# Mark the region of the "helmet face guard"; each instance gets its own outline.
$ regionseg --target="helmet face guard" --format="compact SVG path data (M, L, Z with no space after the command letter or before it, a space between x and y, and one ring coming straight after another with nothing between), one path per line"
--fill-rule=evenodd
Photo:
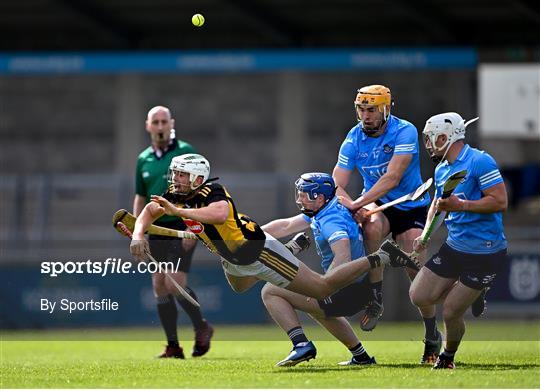
M391 108L393 105L390 89L381 85L371 85L359 89L354 102L356 116L358 121L362 123L362 131L369 136L375 134L380 131L389 118L391 113ZM365 128L359 108L367 108L370 107L375 107L382 115L382 120L378 127L371 129Z
M167 180L169 185L169 192L174 193L172 194L187 196L193 191L191 187L192 183L191 180L188 180L187 183L181 183L178 177L183 173L189 175L188 173L177 169L169 168L167 176Z
M440 149L438 148L437 148L432 140L433 138L438 139L438 135L436 137L431 134L424 134L424 145L428 153L430 158L433 162L437 164L441 162L442 160L442 156L439 156L435 153ZM449 142L445 142L445 146L447 143Z
M309 194L307 197L309 201L309 205L306 205L306 201L302 199L302 194L307 194L300 191L296 191L295 194L295 201L297 206L302 213L309 217L313 217L319 210L314 208L317 207L314 205L315 201L316 200L309 199Z
M332 176L325 173L306 173L296 180L295 185L295 201L301 212L310 217L316 215L318 211L334 197L336 192L336 187ZM309 207L311 206L315 206L314 203L321 195L324 196L325 201L323 205L316 209ZM306 203L310 203L307 207Z
M170 165L167 179L169 184L169 191L179 195L188 195L194 191L204 183L207 181L210 174L210 165L207 159L198 154L186 154L173 158ZM177 179L180 173L190 174L187 183L180 183ZM202 181L198 184L195 183L198 177L202 177Z
M480 118L477 117L466 122L458 113L452 112L447 112L433 116L427 120L423 133L425 146L432 160L437 163L443 161L451 146L453 144L457 141L465 138L466 127ZM436 143L440 135L446 135L446 142L440 146L436 146ZM444 150L443 156L438 156L436 153Z

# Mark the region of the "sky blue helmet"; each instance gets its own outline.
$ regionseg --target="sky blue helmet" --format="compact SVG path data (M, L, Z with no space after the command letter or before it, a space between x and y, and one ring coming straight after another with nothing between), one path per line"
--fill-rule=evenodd
M306 209L302 204L299 197L299 193L305 193L310 201L314 201L321 195L323 195L325 200L325 204L335 196L336 190L335 183L331 175L325 173L313 172L302 174L300 177L295 183L296 193L296 202L303 213L311 217L311 216L315 215L318 210L314 210Z

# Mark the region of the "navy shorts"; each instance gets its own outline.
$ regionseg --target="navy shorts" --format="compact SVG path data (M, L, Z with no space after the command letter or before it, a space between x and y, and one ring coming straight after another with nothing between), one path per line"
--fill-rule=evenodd
M497 273L507 261L507 250L505 249L495 253L489 254L474 254L466 253L454 250L449 245L445 243L441 247L437 253L431 257L425 266L437 275L444 278L456 279L466 286L476 290L481 290L492 285Z
M178 260L180 257L180 264L176 270L186 273L189 273L191 266L193 254L196 246L195 246L190 250L186 252L182 245L182 239L174 237L155 235L149 235L149 245L152 256L159 262L172 262L175 268ZM177 223L159 224L159 226L180 230L185 230L185 226L181 220Z
M318 300L319 305L327 317L331 317L352 316L364 309L367 303L372 300L373 294L371 290L371 285L367 276L361 281L355 282L345 287L329 297L323 300Z
M390 225L390 232L392 233L392 237L395 241L397 235L399 235L413 228L420 229L424 229L427 217L428 207L424 206L408 210L402 210L392 206L382 211L388 220ZM379 206L383 204L382 202L378 201L375 203Z

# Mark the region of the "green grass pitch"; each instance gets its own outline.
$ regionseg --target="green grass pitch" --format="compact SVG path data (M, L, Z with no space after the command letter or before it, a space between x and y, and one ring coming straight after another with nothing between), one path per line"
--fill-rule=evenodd
M540 373L540 322L519 323L471 321L464 341L456 358L457 370L431 371L430 367L417 365L423 350L421 324L381 323L375 331L370 333L358 332L368 352L376 357L379 365L367 367L341 367L336 364L349 358L349 352L318 327L306 326L306 333L315 343L318 349L317 359L289 368L277 368L273 365L289 353L290 343L276 326L218 326L210 352L202 358L191 358L189 354L192 346L192 329L180 328L182 344L189 357L185 360L152 358L163 348L159 329L109 329L30 332L3 332L1 344L1 388L278 388L538 388Z

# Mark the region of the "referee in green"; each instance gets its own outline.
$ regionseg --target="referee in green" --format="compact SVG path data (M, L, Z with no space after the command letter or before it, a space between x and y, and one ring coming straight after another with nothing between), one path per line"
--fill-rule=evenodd
M163 195L167 189L167 172L172 159L177 156L189 153L196 153L195 149L189 144L175 138L174 129L174 121L168 108L163 106L155 106L148 113L146 123L146 130L149 134L151 139L151 145L139 154L137 161L133 213L137 217L150 200L150 195ZM213 331L212 327L202 316L200 309L193 306L182 297L163 273L153 273L152 278L153 290L156 298L159 317L167 338L167 346L159 358L177 358L184 359L183 349L179 344L177 330L177 301L189 316L193 324L195 332L195 342L192 353L193 357L201 356L208 352ZM151 252L158 261L176 262L180 258L179 272L169 274L197 300L195 293L187 285L187 275L190 269L192 257L197 240L184 240L177 238L149 235L149 243ZM186 227L180 218L174 218L166 215L156 221L157 225L185 231Z

